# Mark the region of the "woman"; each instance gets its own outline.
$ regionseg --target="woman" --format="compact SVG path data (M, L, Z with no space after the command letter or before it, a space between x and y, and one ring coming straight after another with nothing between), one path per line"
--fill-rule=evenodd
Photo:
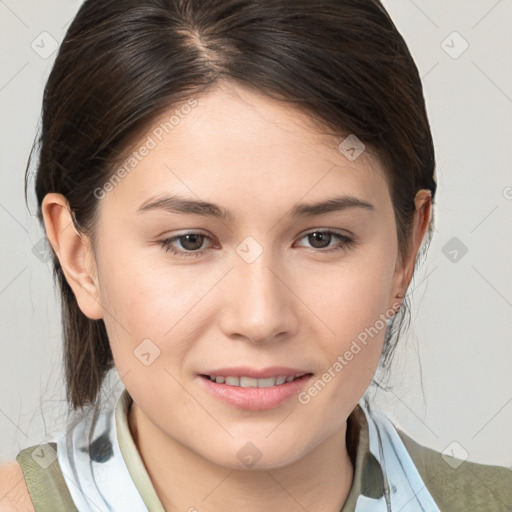
M243 510L329 511L504 510L512 504L510 472L504 468L446 459L405 435L363 398L379 365L387 366L404 319L401 309L422 245L428 244L432 231L432 206L436 189L434 151L418 72L404 42L383 7L375 0L344 0L279 2L267 0L86 0L69 28L46 86L36 188L40 217L53 250L54 266L62 297L67 398L76 415L59 437L22 450L0 479L12 510L218 511ZM106 390L106 375L114 367L123 383Z

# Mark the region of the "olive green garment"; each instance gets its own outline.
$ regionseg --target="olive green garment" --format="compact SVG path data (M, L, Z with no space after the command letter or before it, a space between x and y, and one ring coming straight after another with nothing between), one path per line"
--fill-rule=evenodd
M73 512L77 511L72 500L61 471L57 458L47 467L38 463L38 457L42 458L47 457L49 453L56 453L57 448L56 443L43 443L40 445L31 446L20 451L16 458L22 469L34 508L36 512Z

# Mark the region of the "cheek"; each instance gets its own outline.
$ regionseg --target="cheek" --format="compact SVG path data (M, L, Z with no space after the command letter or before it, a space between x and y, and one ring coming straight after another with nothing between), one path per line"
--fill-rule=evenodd
M196 320L199 311L203 319L213 314L207 300L197 304L214 285L219 278L210 272L203 275L191 266L167 265L164 258L158 259L149 253L159 251L155 248L146 250L132 248L118 253L134 256L115 257L104 251L99 269L100 277L101 300L104 307L106 326L116 366L131 367L138 352L155 354L159 357L154 360L154 366L159 367L169 356L175 364L191 346L201 324Z
M326 355L325 362L326 380L333 381L334 385L329 385L331 397L327 402L336 402L350 396L359 397L367 387L373 376L381 355L386 328L386 317L390 315L389 299L395 267L395 254L386 253L382 244L376 244L367 250L347 259L340 265L323 274L324 287L311 286L322 277L322 272L308 277L308 287L303 290L306 299L321 320L321 331L324 335L316 336L320 350ZM343 389L343 392L335 393L336 389Z
M322 266L307 272L306 285L303 289L303 297L307 297L306 301L322 321L333 339L347 340L356 337L361 331L374 325L381 315L386 313L390 308L389 300L395 268L395 259L394 254L386 253L381 244L376 243L348 256L339 264L328 267Z

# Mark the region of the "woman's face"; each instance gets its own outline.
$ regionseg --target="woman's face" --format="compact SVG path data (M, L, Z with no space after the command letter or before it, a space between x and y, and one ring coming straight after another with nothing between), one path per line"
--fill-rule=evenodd
M385 333L385 315L390 316L398 290L403 293L394 215L388 186L382 169L367 150L357 157L359 148L338 147L343 138L320 134L299 111L238 86L231 90L219 88L170 110L140 139L119 178L95 193L100 198L96 253L97 316L105 320L117 371L155 436L173 440L198 455L220 465L242 469L249 459L258 461L258 467L279 467L299 459L345 426L346 419L368 387L378 363ZM283 384L271 378L304 375L300 380ZM246 378L213 383L206 375Z

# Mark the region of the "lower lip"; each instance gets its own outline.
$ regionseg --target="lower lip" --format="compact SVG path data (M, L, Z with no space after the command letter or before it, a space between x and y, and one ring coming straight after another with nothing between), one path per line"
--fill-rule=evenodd
M276 408L287 400L301 391L312 376L312 374L307 374L293 381L270 387L259 388L255 387L250 387L246 388L217 383L204 376L199 377L208 391L221 400L235 407L248 410L256 411Z

